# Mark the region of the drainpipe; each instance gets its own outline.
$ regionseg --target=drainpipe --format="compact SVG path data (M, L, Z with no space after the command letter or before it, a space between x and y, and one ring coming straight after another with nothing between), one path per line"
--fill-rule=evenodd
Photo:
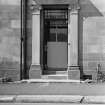
M24 59L23 57L24 61L24 65L23 74L23 79L27 79L27 30L26 32L27 28L27 0L23 0L23 40L24 46L23 44L24 49L23 47L24 53L23 52L24 55Z
M80 79L83 80L83 74L84 76L83 67L83 17L80 15L82 15L81 12L81 6L80 2L82 1L78 0L78 4L80 8L78 11L78 64L80 68ZM80 25L81 25L81 26L80 27Z
M27 26L26 28L27 24L27 0L21 0L21 40L20 47L21 45L20 58L20 80L28 78L27 77L27 69L26 60L27 50L27 46L26 43L27 45L26 40L27 36L26 38L27 35L26 30Z

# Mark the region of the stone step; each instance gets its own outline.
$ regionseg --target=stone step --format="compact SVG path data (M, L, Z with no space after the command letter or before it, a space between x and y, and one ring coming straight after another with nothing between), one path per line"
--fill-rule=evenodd
M61 70L63 71L57 70L45 70L44 69L43 74L47 75L51 75L54 74L52 75L59 74L67 74L67 70Z
M68 79L68 76L66 75L50 75L49 74L48 79L61 79L59 80L64 79Z
M46 75L42 76L42 79L52 79L59 80L63 80L68 79L68 75L66 74L58 74L54 75Z
M62 75L66 74L67 76L68 72L66 71L56 71L56 74L64 74Z

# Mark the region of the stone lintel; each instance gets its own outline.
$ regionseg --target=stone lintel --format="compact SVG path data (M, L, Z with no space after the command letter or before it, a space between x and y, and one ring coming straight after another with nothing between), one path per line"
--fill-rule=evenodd
M78 3L74 4L72 4L68 6L68 10L72 11L79 10L80 10L80 7Z

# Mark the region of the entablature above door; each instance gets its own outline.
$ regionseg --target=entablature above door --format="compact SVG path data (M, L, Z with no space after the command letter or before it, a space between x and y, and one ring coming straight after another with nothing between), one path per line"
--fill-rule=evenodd
M48 5L61 4L74 4L78 3L78 0L32 0L35 1L37 4L42 5Z
M81 16L86 17L103 16L102 15L100 12L93 3L89 0L32 0L31 2L31 6L29 7L33 10L37 10L35 9L41 8L42 10L42 7L40 6L44 5L48 5L46 6L51 5L68 5L68 9L71 10L76 10L80 9L81 15Z

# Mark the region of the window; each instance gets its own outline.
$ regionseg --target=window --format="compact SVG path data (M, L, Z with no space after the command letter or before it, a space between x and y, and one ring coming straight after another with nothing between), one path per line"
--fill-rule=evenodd
M67 35L68 31L67 33L68 27L68 11L66 10L44 10L44 14L45 24L46 30L44 31L48 31L46 33L47 36L48 34L48 41L57 42L67 42Z

